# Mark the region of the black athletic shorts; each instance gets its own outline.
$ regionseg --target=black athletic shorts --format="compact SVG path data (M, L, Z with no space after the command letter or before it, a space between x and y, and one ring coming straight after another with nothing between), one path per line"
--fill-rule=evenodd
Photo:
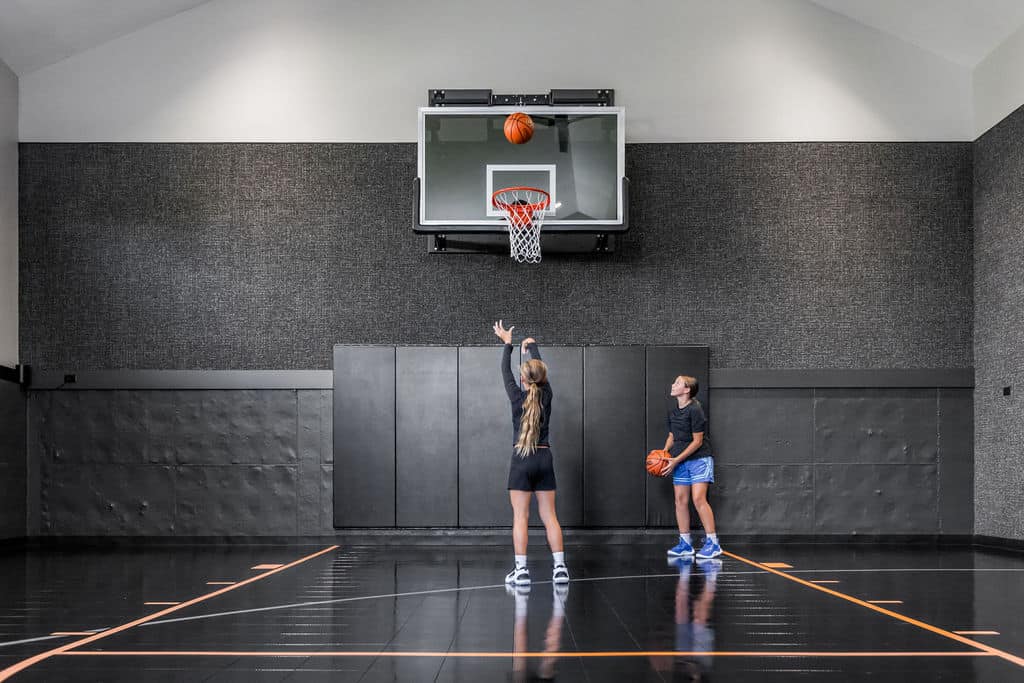
M512 455L508 480L508 489L522 491L552 491L556 489L556 483L551 450L550 448L539 448L532 454L521 458L514 450Z

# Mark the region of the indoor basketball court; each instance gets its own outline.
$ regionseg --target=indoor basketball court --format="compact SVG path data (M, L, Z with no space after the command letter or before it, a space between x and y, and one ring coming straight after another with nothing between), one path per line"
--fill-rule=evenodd
M1011 3L820 0L555 4L278 2L274 0L123 0L0 6L0 437L0 681L1024 681L1024 492L1020 401L1021 247L1024 9Z

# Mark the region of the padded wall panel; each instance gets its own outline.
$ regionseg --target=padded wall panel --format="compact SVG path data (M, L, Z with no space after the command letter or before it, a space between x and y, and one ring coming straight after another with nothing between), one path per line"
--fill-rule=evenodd
M584 442L586 446L584 458L584 523L589 526L642 526L645 519L645 471L641 463L645 441L645 385L643 381L645 361L644 346L605 347L593 346L584 348Z
M814 427L813 416L813 403L814 389L725 389L713 388L715 414L711 421L716 456L723 462L731 465L752 464L803 464L813 462Z
M814 456L817 463L835 463L920 464L937 462L938 402L936 389L816 389L814 410L815 432Z
M554 347L544 346L539 349L548 369L553 395L552 421L549 436L554 455L554 464L557 484L556 507L560 523L564 525L577 526L583 524L583 455L584 451L583 434L583 349L579 347ZM536 526L540 525L535 498L531 505L531 522Z
M815 522L814 533L936 533L938 526L938 502L937 497L938 469L935 465L834 464L814 466Z
M679 403L670 396L671 385L679 375L690 375L698 380L699 388L697 396L709 420L709 427L706 434L716 456L717 442L710 429L711 409L709 386L709 348L699 346L647 346L645 362L646 445L639 457L653 449L662 449L668 436L667 413ZM660 478L646 476L646 525L651 526L675 526L674 497L671 477Z
M17 384L0 380L0 539L25 537L27 528L27 484L26 397Z
M507 482L510 458L513 451L511 408L503 387L500 366L503 351L500 345L483 347L460 347L458 351L459 363L458 447L459 461L458 479L459 515L459 527L511 526L512 514L507 491ZM519 349L515 346L511 360L511 368L517 368L519 361ZM517 369L513 372L518 377Z
M943 533L972 534L974 530L974 470L975 466L974 451L974 407L973 392L968 389L939 389L939 432L938 437L939 459L939 501L940 529Z
M451 347L399 347L396 353L396 525L406 527L444 526L453 527L458 525L458 349Z
M334 350L334 522L336 527L386 527L395 525L395 349L391 347L359 347L338 345Z

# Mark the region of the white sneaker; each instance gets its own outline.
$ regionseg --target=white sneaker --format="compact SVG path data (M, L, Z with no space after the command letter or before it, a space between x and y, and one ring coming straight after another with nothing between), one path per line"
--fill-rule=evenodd
M552 580L554 584L564 584L570 581L569 573L565 564L560 563L553 566Z
M509 585L514 585L519 586L530 585L531 581L527 567L516 567L508 573L505 578L505 583Z

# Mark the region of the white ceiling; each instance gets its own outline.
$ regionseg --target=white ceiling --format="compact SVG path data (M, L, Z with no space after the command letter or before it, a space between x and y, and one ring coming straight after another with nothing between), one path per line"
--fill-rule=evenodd
M17 75L22 76L103 43L202 4L210 0L0 0L0 57ZM809 0L817 5L968 67L973 67L1024 24L1024 0Z
M809 0L816 4L941 56L950 61L973 68L1024 24L1024 0Z
M0 0L0 57L17 75L21 76L113 39L202 4L209 0Z

